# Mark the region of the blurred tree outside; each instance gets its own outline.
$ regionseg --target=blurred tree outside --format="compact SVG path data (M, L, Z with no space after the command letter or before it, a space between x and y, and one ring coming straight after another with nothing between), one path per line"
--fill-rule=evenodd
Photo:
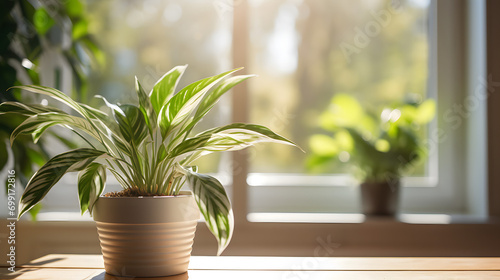
M402 102L405 96L411 93L423 100L427 95L428 54L427 17L430 1L422 0L392 1L386 0L320 1L316 0L279 0L275 1L251 1L250 45L250 72L260 74L251 84L251 121L266 125L295 141L302 147L308 147L309 136L320 131L318 126L321 112L326 109L334 93L348 93L360 100L363 107L373 111L380 111L383 106L396 102ZM251 172L305 173L306 154L276 146L266 146L253 157ZM329 173L344 173L342 167L332 167Z

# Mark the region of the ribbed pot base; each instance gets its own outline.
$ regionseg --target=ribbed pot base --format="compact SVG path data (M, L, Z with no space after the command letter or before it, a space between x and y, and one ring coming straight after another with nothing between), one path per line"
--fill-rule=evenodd
M97 226L106 272L110 275L136 277L152 277L176 275L187 271L199 213L192 196L186 195L177 197L112 198L100 197L94 209L94 218Z
M97 226L106 272L113 275L122 276L152 277L157 276L164 276L180 274L187 271L196 227L197 221L187 221L189 222L166 223L151 225L133 225L96 222Z

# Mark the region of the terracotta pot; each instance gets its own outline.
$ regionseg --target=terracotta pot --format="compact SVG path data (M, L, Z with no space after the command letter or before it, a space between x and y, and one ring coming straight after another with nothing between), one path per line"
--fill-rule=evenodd
M363 214L371 216L394 216L397 212L399 204L400 183L399 179L395 180L380 182L365 182L361 184L361 197Z
M140 197L100 197L94 207L93 216L97 226L104 261L105 269L108 274L119 276L148 277L170 276L187 272L196 227L200 214L191 192L183 192L178 196Z

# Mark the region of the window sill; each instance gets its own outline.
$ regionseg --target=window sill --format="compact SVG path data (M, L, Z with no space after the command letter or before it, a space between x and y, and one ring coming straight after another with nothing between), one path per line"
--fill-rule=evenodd
M257 212L247 214L247 221L251 223L298 223L321 224L351 224L374 223L392 223L415 224L483 224L494 223L494 221L486 217L464 214L399 214L396 218L390 217L368 217L362 214L356 213L267 213ZM82 215L78 212L55 212L43 212L38 214L37 218L37 222L92 222L93 220L88 213ZM204 221L200 218L199 222ZM26 217L24 220L28 220Z
M250 222L273 223L350 223L348 224L370 223L379 222L384 223L397 222L411 224L482 224L491 222L487 217L485 217L463 214L399 214L396 218L388 217L368 217L362 214L354 213L249 213L246 219Z
M224 254L228 255L291 256L314 256L323 243L338 245L330 256L497 256L500 249L500 244L496 241L500 232L500 224L498 220L476 220L464 215L468 219L458 219L459 216L451 215L450 224L428 224L432 221L427 220L425 224L411 224L404 221L387 218L365 219L361 222L347 223L348 217L365 217L359 214L352 216L337 214L337 221L302 221L272 222L268 217L268 221L257 220L250 222L236 223L232 242ZM25 219L16 223L16 247L20 255L27 258L55 252L74 253L99 253L100 249L95 225L90 218L82 217L77 212L71 215L71 220L47 216L35 223ZM215 240L204 224L197 226L193 255L213 255L217 246ZM0 231L0 235L8 236L7 227ZM325 220L328 214L317 215Z

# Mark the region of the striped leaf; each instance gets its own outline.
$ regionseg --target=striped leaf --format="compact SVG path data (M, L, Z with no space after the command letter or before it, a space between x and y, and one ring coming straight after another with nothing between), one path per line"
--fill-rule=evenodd
M112 136L110 135L119 133L119 129L118 125L114 120L114 118L110 118L110 116L106 113L100 110L96 109L84 104L81 104L84 109L90 114L90 119L95 122L101 124L105 131L106 131L109 139Z
M145 92L140 83L137 77L135 77L135 87L139 100L139 107L141 111L143 114L146 124L150 133L150 135L153 135L153 131L156 130L157 126L157 116L154 110L149 97Z
M98 136L97 139L101 139L101 133L97 127L91 122L91 118L93 114L96 110L90 110L88 106L83 106L79 103L75 101L68 96L62 92L56 89L48 87L35 85L27 85L23 86L15 86L11 88L18 88L22 90L26 90L35 93L43 94L44 95L49 96L65 104L77 112L86 119L93 128L94 135Z
M23 86L15 86L11 88L17 88L28 91L45 95L52 97L57 100L62 102L82 115L82 116L87 117L89 116L88 112L78 103L62 92L56 89L48 87L35 85L27 85Z
M107 107L111 109L114 118L119 127L119 131L120 131L123 137L123 141L117 135L113 135L112 138L114 142L121 142L123 143L116 143L121 147L119 148L129 146L123 142L134 143L137 147L144 140L147 135L147 129L145 120L144 116L139 108L133 105L123 105L119 106L111 103L107 101L107 99L101 96L96 96L102 99L105 103ZM129 149L125 150L130 153Z
M184 72L188 65L184 65L182 66L177 66L172 69L168 72L161 78L157 82L150 93L150 100L155 112L158 115L161 109L171 98L174 94L177 85Z
M35 115L28 118L15 129L12 133L10 137L11 145L17 137L21 134L31 134L35 143L37 142L43 133L50 127L57 125L62 125L69 126L75 129L79 129L83 131L96 138L99 137L95 133L90 123L85 119L78 117L69 115L65 113L43 113Z
M122 152L126 155L130 157L132 156L132 148L128 142L126 142L117 135L115 134L111 134L111 140L116 147Z
M49 190L61 179L63 175L69 172L79 171L84 169L91 163L99 157L103 156L106 152L93 149L81 148L57 155L51 159L35 173L28 183L22 196L20 201L19 208L20 211L18 215L19 218L42 199L43 199Z
M105 120L110 117L105 113L100 110L94 108L85 104L79 103L90 115L91 118L93 118L103 121L101 120ZM107 122L103 122L106 123L107 125Z
M214 152L241 150L259 142L265 141L265 138L247 133L232 133L228 134L224 133L216 133L209 136L204 135L199 137L195 137L184 141L170 152L169 158L174 158L182 155L187 156L195 152L200 152L204 155Z
M137 146L139 146L147 136L147 128L144 116L139 108L133 105L119 105L120 110L114 110L114 115L115 119L119 125L119 129L123 137L126 142L133 142Z
M273 132L264 126L249 124L236 123L208 130L182 142L173 149L168 157L173 158L188 153L201 151L205 154L218 151L229 151L240 150L260 142L272 142L286 144L295 146L294 143L279 135Z
M202 136L194 137L186 140L182 142L178 145L168 154L167 158L171 159L191 152L194 152L202 147L206 146L211 137L211 135L204 135Z
M227 125L213 128L205 131L197 135L199 136L203 135L216 133L221 132L226 132L226 133L234 131L246 131L250 133L255 133L260 134L267 137L279 142L283 144L287 144L289 145L296 146L296 144L289 140L277 134L265 126L253 124L237 123Z
M234 225L234 219L230 201L223 186L216 178L206 175L197 173L188 168L184 169L187 179L188 184L193 193L195 199L209 229L216 238L218 242L218 250L217 255L221 254L230 242L233 233Z
M29 105L18 102L5 102L0 105L0 114L5 114L10 113L22 115L27 116L31 116L36 114L54 112L61 113L65 113L61 110L53 107L41 105Z
M104 190L106 179L106 169L104 165L94 162L89 165L83 170L79 172L78 185L78 191L81 211L82 215L87 209L92 216L92 209L95 203Z
M194 123L198 122L207 114L225 93L238 84L252 77L254 77L257 75L240 75L238 76L231 77L221 82L212 92L208 93L205 97L201 102L195 114L194 119Z
M125 141L121 136L120 129L118 123L114 119L109 117L108 114L96 109L92 110L88 110L92 118L100 122L106 129L107 134L107 138L111 140L118 149L123 152L129 156L131 155L131 148L128 142ZM111 109L112 111L117 110L124 114L122 110L117 105L109 103L104 97L97 95L95 97L102 99L105 103L107 107Z
M213 86L232 73L240 69L236 69L218 75L200 80L187 86L174 96L161 108L158 121L161 131L163 139L166 139L167 134L188 118L191 113L193 113L196 108L204 96Z

